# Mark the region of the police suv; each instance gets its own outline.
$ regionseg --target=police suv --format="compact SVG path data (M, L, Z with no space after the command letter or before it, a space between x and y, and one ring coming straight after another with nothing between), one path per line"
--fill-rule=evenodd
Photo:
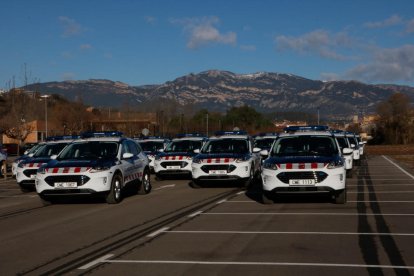
M267 150L269 151L273 143L277 137L278 135L278 133L260 133L260 134L254 137L254 146L255 148L259 148L262 150ZM262 160L264 160L268 157L266 155L262 155Z
M38 169L43 165L50 161L52 155L56 155L60 153L64 147L66 147L69 143L78 138L77 136L55 136L51 137L47 137L47 141L44 145L39 147L37 151L27 157L19 162L16 169L16 179L18 184L23 192L34 190L35 186L35 180Z
M156 155L154 163L154 171L158 179L161 180L165 176L178 175L182 175L191 176L191 169L192 159L195 154L196 156L195 150L201 149L207 138L199 134L180 134L177 138L173 139L166 147L163 151Z
M353 161L354 165L359 165L360 163L361 155L360 146L358 141L354 133L350 132L345 132L345 135L348 140L350 145L353 150Z
M155 156L161 151L159 150L164 150L164 149L169 142L169 140L161 137L149 136L137 140L143 150L149 159L149 164L151 171L154 171L154 166Z
M217 132L215 137L210 137L199 153L193 158L192 169L192 177L193 185L198 186L198 184L206 182L229 181L237 181L247 185L252 182L253 178L260 175L260 149L253 147L253 140L244 132L239 131L235 132Z
M262 170L263 192L262 197L263 203L268 204L273 203L275 195L284 194L310 194L323 193L330 194L338 204L346 203L346 178L345 161L342 154L349 154L353 151L347 148L343 149L343 153L341 153L339 145L333 134L325 128L311 127L295 128L287 129L287 133L280 134L270 150L268 159L264 162Z
M44 143L39 143L37 144L28 150L24 152L25 153L18 158L13 161L12 166L12 176L15 177L17 172L17 168L20 163L25 160L33 156L34 153L46 144Z
M333 130L332 132L338 142L341 151L342 153L344 148L348 148L351 149L351 146L348 139L347 138L344 131L338 130ZM347 177L352 177L353 161L353 151L348 154L343 154L343 156L345 160L345 166Z
M116 132L102 132L100 133L85 133L82 139L77 140L70 144L58 155L53 157L51 161L38 170L36 180L36 191L43 200L51 202L58 197L64 197L81 195L103 195L108 203L112 204L120 202L122 198L122 190L127 184L131 184L135 185L137 193L146 194L151 191L149 164L148 159L137 142L132 139L122 137L122 133Z

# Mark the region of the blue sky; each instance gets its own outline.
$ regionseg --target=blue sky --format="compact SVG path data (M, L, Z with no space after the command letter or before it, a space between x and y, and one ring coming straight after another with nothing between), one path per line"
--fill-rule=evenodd
M315 80L357 80L367 83L392 83L414 86L414 0L345 0L341 1L323 0L261 0L193 0L189 1L157 0L142 1L122 0L36 0L1 0L0 47L0 88L7 89L15 82L16 86L22 86L27 78L28 83L70 80L105 79L123 82L132 85L159 84L187 74L213 69L226 70L243 74L266 71L293 74Z

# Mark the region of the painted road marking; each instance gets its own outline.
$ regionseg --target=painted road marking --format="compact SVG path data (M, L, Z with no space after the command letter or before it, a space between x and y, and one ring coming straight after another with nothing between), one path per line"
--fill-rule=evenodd
M105 262L107 262L109 258L110 258L115 255L113 254L107 254L85 265L78 268L78 269L83 270L89 269L90 268L98 264Z
M198 211L192 214L188 215L188 219L189 218L195 217L201 214L202 213L204 212L202 211Z
M150 237L151 238L156 236L168 230L170 228L168 227L165 227L161 228L147 235L147 237Z
M372 268L395 269L408 269L413 270L414 266L405 266L383 265L352 264L326 263L304 263L282 262L230 262L208 261L185 261L159 260L106 260L105 263L120 263L143 264L178 264L201 265L229 265L252 266L296 266L331 267L341 267L364 268Z
M401 171L414 180L414 176L405 170L397 164L385 156L381 156L396 167Z
M159 190L167 188L172 188L176 186L176 184L171 184L167 185L161 186L153 190L156 191L154 190Z
M387 236L414 236L414 233L378 233L372 232L374 233L364 232L301 232L289 231L291 232L283 231L188 231L172 230L170 231L166 231L166 233L190 234L272 234L295 235L352 235Z

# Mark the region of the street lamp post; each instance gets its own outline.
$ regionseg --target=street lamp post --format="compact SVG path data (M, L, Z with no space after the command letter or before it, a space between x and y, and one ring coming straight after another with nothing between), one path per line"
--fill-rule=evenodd
M48 121L47 104L47 98L51 97L49 96L51 95L43 95L40 97L45 99L45 137L45 141L48 136Z

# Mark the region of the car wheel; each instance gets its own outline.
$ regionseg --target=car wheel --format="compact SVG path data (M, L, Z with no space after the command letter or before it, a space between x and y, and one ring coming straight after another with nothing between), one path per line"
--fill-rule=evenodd
M346 189L343 190L336 194L335 199L335 203L338 204L345 204L347 200L346 193Z
M346 171L346 177L348 178L352 178L353 174L353 170L351 169L350 169Z
M274 202L270 195L270 194L265 191L262 191L262 203L266 205L273 204Z
M201 186L200 182L194 179L193 179L190 184L191 187L195 189L197 189L201 188Z
M152 188L150 180L150 174L148 170L145 170L143 174L142 178L138 192L138 193L142 195L142 194L146 194L150 193L150 192Z
M110 191L106 197L106 202L109 204L115 204L120 202L121 200L122 179L122 176L119 174L115 174L113 178L112 179Z

